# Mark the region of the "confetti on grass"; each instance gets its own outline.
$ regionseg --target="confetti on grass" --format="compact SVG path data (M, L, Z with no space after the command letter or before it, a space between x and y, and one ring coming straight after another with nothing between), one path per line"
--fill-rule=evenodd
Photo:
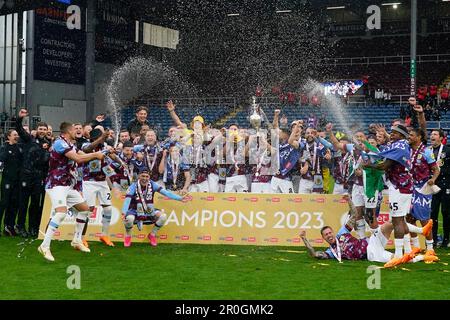
M305 253L305 251L289 250L277 250L277 252L292 253L300 254L301 253Z
M271 258L274 260L283 261L289 262L292 260L281 258Z

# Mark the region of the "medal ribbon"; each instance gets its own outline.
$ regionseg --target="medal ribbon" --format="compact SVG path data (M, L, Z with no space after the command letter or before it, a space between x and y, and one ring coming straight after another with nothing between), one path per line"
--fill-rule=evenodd
M151 190L151 183L147 184L145 192L145 194L143 194L141 184L138 180L137 185L137 190L139 198L144 210L144 212L148 213L148 207L146 202L147 196Z
M148 146L145 150L146 157L148 169L152 172L155 164L156 163L157 155L157 148L156 146L152 147ZM150 161L150 150L154 151L153 152L153 159L154 160Z
M330 248L335 258L340 262L342 262L341 254L341 250L338 238L336 236L336 243L337 253L336 250L335 251L331 245Z

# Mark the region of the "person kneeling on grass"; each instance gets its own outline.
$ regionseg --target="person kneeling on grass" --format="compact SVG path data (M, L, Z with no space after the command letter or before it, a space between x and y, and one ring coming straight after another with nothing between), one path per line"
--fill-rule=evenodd
M123 205L122 212L124 216L124 222L126 233L124 244L125 247L131 247L131 232L134 224L137 224L138 229L141 230L143 224L154 224L154 228L148 236L151 246L157 246L156 234L159 229L163 226L167 218L166 214L155 208L154 207L154 194L158 192L171 199L184 202L188 201L189 197L188 195L180 196L164 189L159 185L150 179L150 171L144 167L140 171L137 181L130 186L127 192L125 201Z
M300 237L304 243L310 255L315 258L320 259L337 259L340 263L343 259L350 260L366 260L376 262L386 263L392 259L394 254L384 249L386 246L394 227L391 222L387 222L382 225L368 238L357 239L350 234L354 227L356 220L355 209L350 199L349 201L350 211L350 216L347 222L341 228L335 237L333 229L329 226L326 226L321 229L322 238L331 246L325 251L315 251L309 242L306 237L306 230L300 230ZM432 230L432 220L428 220L430 221L422 228L407 224L411 231L428 236ZM429 256L419 255L411 257L409 261L416 262L421 261L430 262L435 262L439 260L436 256Z

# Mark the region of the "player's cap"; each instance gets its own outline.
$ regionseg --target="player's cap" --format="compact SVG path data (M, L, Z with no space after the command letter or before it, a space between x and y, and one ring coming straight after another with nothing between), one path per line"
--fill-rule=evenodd
M204 120L202 116L199 115L194 117L192 122L194 123L195 121L199 121L200 123L204 124Z
M145 167L140 168L139 173L140 174L146 173L149 174L150 172L150 171L147 167L143 166Z
M392 127L391 130L394 131L395 131L403 135L405 138L409 136L408 135L407 129L404 125L400 124L397 125Z

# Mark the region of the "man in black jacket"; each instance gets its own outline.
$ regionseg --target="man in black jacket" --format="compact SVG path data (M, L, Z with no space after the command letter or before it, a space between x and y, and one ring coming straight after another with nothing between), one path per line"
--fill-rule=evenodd
M20 188L19 180L19 176L22 163L22 152L21 148L18 144L19 136L16 130L9 130L7 133L7 142L0 147L0 160L3 164L3 169L1 185L0 216L0 226L2 221L4 211L6 210L4 224L4 235L14 236L16 235L14 227L18 204L18 196Z
M127 126L127 129L130 134L130 135L134 132L140 132L141 128L144 125L148 125L151 129L150 123L147 121L148 111L147 107L143 106L141 106L137 108L136 113L136 118L131 121Z
M450 224L450 147L442 144L445 135L444 131L440 129L441 130L433 130L430 137L431 141L431 149L433 152L437 163L440 169L440 174L435 184L442 190L433 196L432 201L432 208L431 217L433 220L433 239L436 245L437 240L438 220L439 210L441 209L443 220L443 238L442 247L447 247L449 242Z
M22 124L23 118L29 114L25 109L21 109L16 122L16 129L21 139L21 144L23 152L23 160L20 177L21 191L19 197L19 212L16 229L17 233L24 237L28 236L25 226L27 212L29 212L28 232L33 237L37 237L39 228L45 196L44 181L48 172L49 153L50 143L47 139L47 133L48 127L46 123L42 122L37 124L36 133L36 138L25 131Z

